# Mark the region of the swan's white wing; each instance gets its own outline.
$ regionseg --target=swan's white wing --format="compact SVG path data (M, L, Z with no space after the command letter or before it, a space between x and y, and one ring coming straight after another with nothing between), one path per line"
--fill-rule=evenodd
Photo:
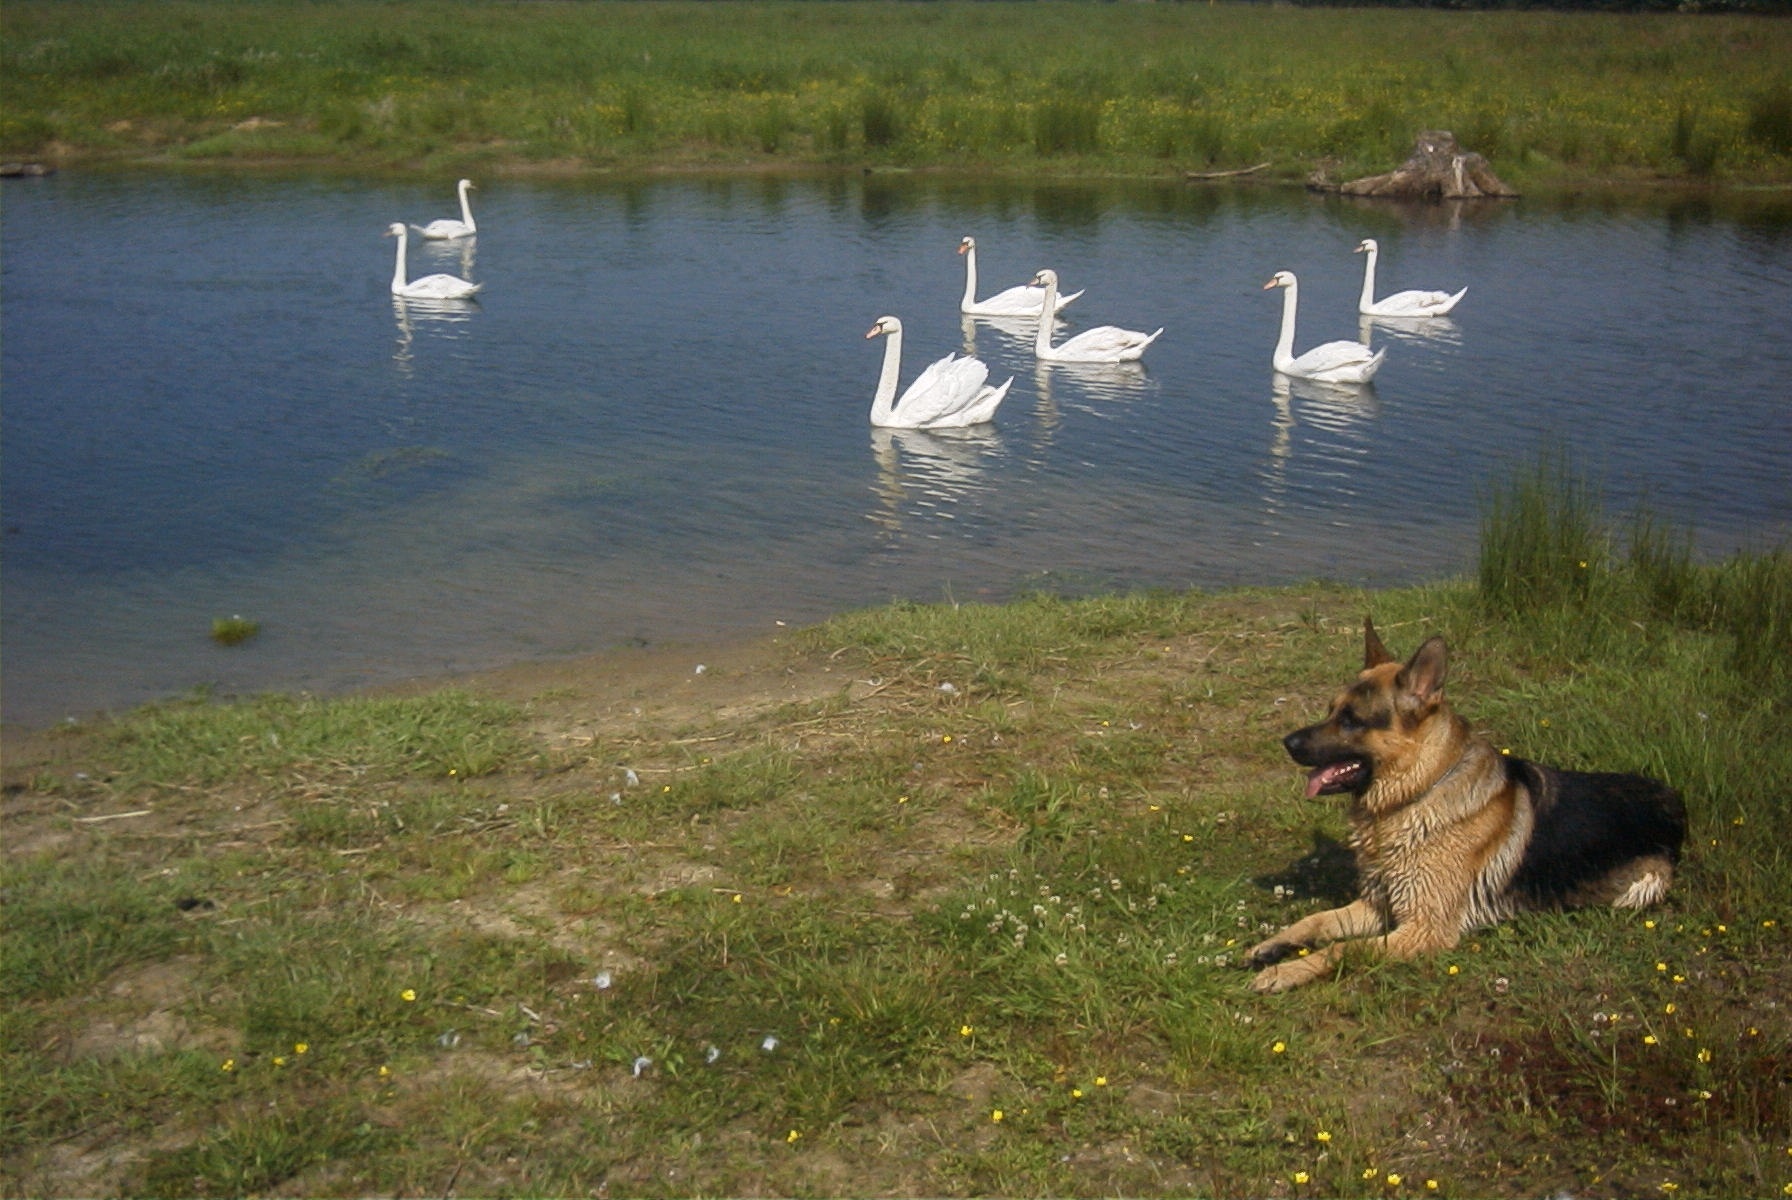
M997 387L981 386L969 404L956 412L939 418L930 424L928 428L962 427L985 423L993 419L994 413L1008 392L1013 382L1012 376Z
M1098 326L1075 335L1054 348L1054 356L1069 360L1108 362L1136 359L1163 331L1161 327L1150 334L1128 330L1113 326Z
M1410 290L1397 292L1372 303L1368 310L1368 315L1407 317L1441 316L1451 311L1466 293L1465 288L1453 294L1432 290Z
M926 367L901 395L895 405L895 417L902 427L917 428L937 423L963 411L976 400L988 377L988 367L979 359L949 354Z
M471 235L474 231L463 222L456 219L437 219L424 226L410 226L426 239L439 240L451 239Z
M997 316L1037 316L1043 311L1045 288L1019 284L968 306L961 306L961 310L970 315ZM1083 293L1080 291L1066 295L1059 295L1053 312L1060 311L1069 303Z
M1018 316L1037 315L1042 311L1044 300L1044 288L1021 285L1012 287L964 307L963 311L973 315L1002 316Z
M418 278L405 285L402 294L408 297L428 299L453 299L469 297L478 292L483 286L446 274L433 274Z
M1286 374L1313 379L1364 382L1373 376L1385 355L1385 349L1375 350L1361 343L1341 340L1319 345L1300 355L1284 370Z

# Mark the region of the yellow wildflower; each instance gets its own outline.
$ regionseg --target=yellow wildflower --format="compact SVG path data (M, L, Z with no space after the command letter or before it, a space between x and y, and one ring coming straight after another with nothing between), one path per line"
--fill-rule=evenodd
M1002 1109L997 1108L992 1111L991 1122L1000 1123L1004 1118L1005 1114Z
M1303 1185L1309 1182L1310 1177L1307 1171L1295 1171L1292 1176L1292 1181L1298 1185Z
M414 1002L418 996L413 989L407 988L400 993L401 1000L405 1002Z

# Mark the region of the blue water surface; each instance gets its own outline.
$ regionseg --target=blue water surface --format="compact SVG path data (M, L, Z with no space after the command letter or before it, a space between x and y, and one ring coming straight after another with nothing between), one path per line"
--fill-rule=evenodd
M632 644L733 638L896 598L998 600L1022 590L1275 583L1318 577L1373 584L1429 579L1469 568L1481 492L1545 450L1569 453L1620 515L1640 505L1695 532L1707 554L1782 542L1792 524L1792 205L1508 203L1405 209L1283 191L1138 184L1026 185L890 175L478 181L474 243L409 246L409 274L450 270L486 284L476 302L438 306L393 301L391 223L454 214L453 180L225 173L67 172L5 184L0 211L0 643L5 721L32 725L208 686L228 692L345 688ZM963 234L977 237L984 295L1050 266L1084 296L1067 310L1059 338L1095 323L1166 331L1138 369L1038 366L1030 331L959 318ZM874 431L866 419L884 345L862 335L885 312L905 323L904 382L936 356L973 350L1014 386L992 426L950 434ZM1390 353L1373 386L1339 389L1279 379L1269 368L1282 294L1260 287L1279 268L1301 276L1298 346L1365 335ZM1358 324L1363 236L1381 241L1380 288L1470 288L1453 317L1413 327ZM209 641L213 616L255 618L262 636L230 650Z

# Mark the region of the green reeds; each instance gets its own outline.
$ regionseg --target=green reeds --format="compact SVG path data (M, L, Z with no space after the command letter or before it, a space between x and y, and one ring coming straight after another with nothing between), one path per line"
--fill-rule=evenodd
M1574 473L1569 463L1547 458L1534 468L1493 489L1483 498L1477 578L1481 598L1493 610L1509 617L1587 600L1603 570L1608 549L1596 490Z
M1561 458L1547 457L1491 491L1484 501L1476 579L1479 601L1490 611L1508 619L1567 619L1581 638L1593 627L1614 630L1660 622L1688 632L1717 634L1729 639L1731 667L1746 684L1787 703L1792 693L1792 557L1783 548L1757 554L1741 553L1720 562L1698 563L1691 533L1672 530L1646 511L1633 517L1627 538L1620 539L1605 523L1595 487Z

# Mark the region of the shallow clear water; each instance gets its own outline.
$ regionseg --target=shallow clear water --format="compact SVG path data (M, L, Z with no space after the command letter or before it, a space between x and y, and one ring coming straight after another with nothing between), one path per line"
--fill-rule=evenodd
M486 179L473 200L482 231L472 248L410 245L411 274L449 269L487 284L474 305L395 305L386 224L454 214L453 181L67 173L5 185L0 235L4 719L31 725L210 685L225 691L341 688L641 642L737 636L896 598L1002 599L1023 588L1270 583L1320 576L1367 583L1421 580L1470 566L1479 489L1546 447L1567 446L1620 514L1639 504L1696 530L1710 553L1780 541L1792 526L1792 210L1512 205L1411 211L1304 196L1163 186L969 185L896 176L555 182ZM1376 329L1390 356L1370 390L1278 384L1269 366L1281 299L1260 286L1279 267L1301 275L1300 347L1359 333L1361 237L1381 240L1380 290L1469 286L1456 316L1421 330ZM1080 298L1059 336L1098 322L1167 330L1139 370L1035 366L1028 335L958 317L962 234L978 237L983 295L1053 266ZM884 344L862 335L885 312L906 325L904 378L967 341L1013 388L992 426L954 434L872 431L866 418ZM262 623L260 638L228 650L209 641L211 618L237 613Z

